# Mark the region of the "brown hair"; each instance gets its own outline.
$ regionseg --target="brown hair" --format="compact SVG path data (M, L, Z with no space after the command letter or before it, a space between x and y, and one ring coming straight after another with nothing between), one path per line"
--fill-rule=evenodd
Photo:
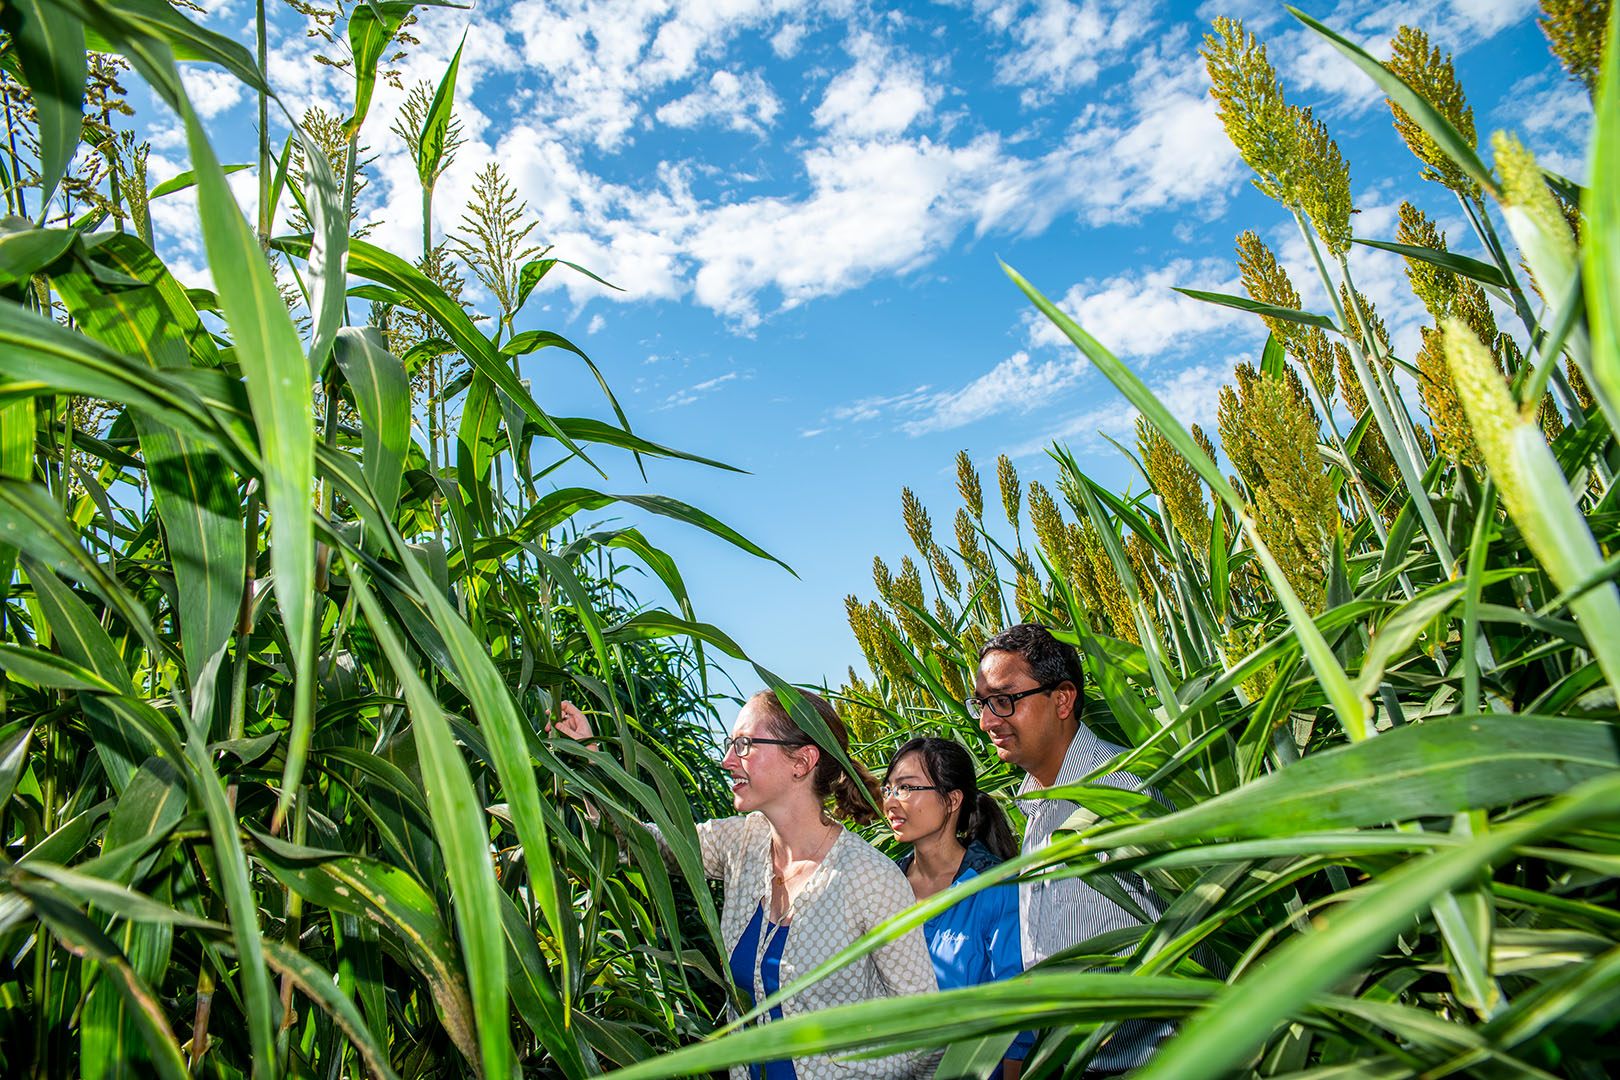
M876 820L875 806L881 805L880 785L875 776L858 759L850 758L857 772L850 776L836 756L819 747L821 751L811 777L815 793L823 803L832 802L832 813L836 818L852 820L860 826ZM773 691L766 690L753 694L747 703L762 709L767 717L766 726L775 737L802 742L805 746L818 745L815 739L799 727ZM846 727L831 703L816 693L800 690L800 695L820 716L845 754L849 754L849 741Z

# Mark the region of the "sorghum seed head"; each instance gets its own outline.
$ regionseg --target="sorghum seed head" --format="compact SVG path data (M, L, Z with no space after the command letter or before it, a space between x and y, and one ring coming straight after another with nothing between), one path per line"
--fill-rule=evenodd
M1470 147L1476 144L1473 112L1457 79L1451 55L1443 55L1438 47L1431 48L1426 33L1403 24L1394 38L1392 56L1387 66L1435 108L1457 131ZM1423 177L1465 194L1478 195L1479 187L1406 112L1392 101L1388 101L1396 129L1412 151L1425 165Z
M960 450L956 457L958 489L970 513L976 518L983 520L983 494L979 475L966 450Z
M997 476L1003 508L1008 521L1016 530L1019 526L1020 500L1020 482L1015 468L1010 458L1003 454L997 458Z

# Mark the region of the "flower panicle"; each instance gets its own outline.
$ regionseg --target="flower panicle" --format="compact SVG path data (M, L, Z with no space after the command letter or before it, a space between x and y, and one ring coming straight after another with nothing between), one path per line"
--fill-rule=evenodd
M892 603L894 594L894 582L892 574L884 560L879 556L873 556L873 580L879 595L885 603Z
M1322 243L1335 258L1348 252L1352 234L1350 219L1354 212L1349 166L1323 123L1314 118L1309 108L1293 109L1290 115L1296 129L1300 207L1311 221Z
M903 524L919 554L926 559L935 545L930 517L927 510L911 488L905 486L902 491L901 503Z
M997 457L997 476L1002 504L1008 522L1016 531L1019 527L1021 486L1017 472L1010 458L1004 454Z
M956 461L959 492L968 510L975 519L983 520L983 492L979 475L967 451L962 449L956 456Z
M1460 286L1457 275L1429 261L1408 256L1404 258L1408 280L1414 293L1434 320L1443 319L1452 313ZM1398 209L1397 239L1400 243L1443 253L1448 251L1445 235L1430 218L1409 201L1403 201Z
M1138 418L1136 425L1138 447L1146 470L1163 509L1175 531L1190 548L1202 555L1207 554L1210 521L1198 473L1162 434L1143 418Z
M1537 21L1548 40L1550 49L1572 79L1584 87L1589 97L1595 98L1611 0L1541 0L1540 6L1542 14Z
M1028 500L1031 524L1040 548L1058 571L1066 578L1070 577L1071 554L1068 548L1066 527L1060 510L1048 490L1038 482L1032 482L1028 489Z
M1457 79L1452 57L1431 46L1427 34L1404 24L1398 29L1392 44L1392 55L1387 66L1442 115L1470 146L1477 144L1473 112ZM1414 154L1425 166L1422 175L1462 194L1478 198L1480 189L1413 118L1395 103L1387 99L1395 128Z
M1297 150L1298 129L1284 100L1281 82L1268 58L1265 45L1244 29L1243 22L1222 16L1215 19L1200 51L1204 57L1219 117L1232 144L1255 174L1254 185L1269 197L1292 207L1297 201L1298 173Z
M1244 289L1254 301L1297 311L1301 305L1301 298L1286 270L1279 263L1274 254L1253 230L1246 230L1237 237L1238 266ZM1285 348L1292 348L1305 331L1304 325L1292 321L1261 315L1262 320L1269 330Z
M1261 535L1277 557L1296 592L1312 611L1319 610L1324 598L1323 558L1340 524L1335 490L1317 452L1318 421L1295 370L1288 367L1284 378L1265 374L1244 363L1234 370L1236 385L1222 387L1216 417L1223 446L1249 495L1252 512Z
M930 552L930 561L936 577L945 592L956 599L960 599L960 579L955 567L942 547L935 543Z
M1578 256L1575 233L1561 203L1554 195L1532 153L1512 133L1497 131L1491 139L1496 167L1501 179L1501 199L1504 215L1518 242L1538 293L1549 302L1561 302L1572 280Z
M1417 365L1421 374L1419 391L1441 452L1451 460L1478 470L1482 464L1478 448L1458 397L1446 358L1442 335L1439 330L1425 327L1420 330L1422 343L1417 355Z

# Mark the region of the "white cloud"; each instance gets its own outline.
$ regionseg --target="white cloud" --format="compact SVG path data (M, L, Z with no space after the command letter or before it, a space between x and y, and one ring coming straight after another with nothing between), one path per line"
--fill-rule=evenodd
M781 106L773 90L757 72L747 72L740 76L730 71L722 70L714 73L705 87L660 106L655 114L658 121L677 127L695 127L707 121L722 123L734 130L760 135L772 124Z
M586 329L587 335L594 335L604 328L606 324L605 318L599 313L592 316Z
M786 305L860 286L877 273L906 271L937 255L956 234L970 209L959 200L963 183L994 164L996 147L988 140L953 149L922 139L914 143L847 143L807 151L804 161L812 190L802 199L763 198L711 209L694 222L686 249L700 266L692 278L697 301L748 326L757 321L755 294L766 288L778 289Z
M1578 182L1585 180L1584 162L1592 132L1593 118L1591 103L1583 89L1559 69L1528 76L1517 81L1505 92L1501 103L1492 113L1500 125L1516 132L1522 141L1535 152L1539 164Z
M658 409L675 408L691 404L723 385L737 378L738 374L733 371L700 382L670 394Z
M1043 453L1054 442L1064 442L1081 449L1100 449L1105 445L1103 435L1125 443L1132 435L1139 412L1121 396L1115 395L1110 386L1099 387L1099 393L1111 397L1108 402L1051 427L1041 434L1011 445L1005 451L1010 457L1021 458ZM1149 389L1183 425L1197 424L1213 435L1220 386L1231 378L1232 363L1191 365L1149 382Z
M1142 272L1128 272L1100 281L1087 280L1071 287L1058 305L1097 341L1120 357L1154 358L1181 353L1207 341L1211 335L1250 326L1263 336L1263 328L1253 316L1173 292L1178 287L1241 295L1240 281L1230 265L1210 258L1198 263L1178 259L1167 266ZM1037 313L1027 316L1031 345L1075 348L1055 325Z
M1537 8L1536 0L1450 0L1449 7L1459 22L1470 27L1478 34L1488 36L1519 21Z
M927 85L919 68L869 35L859 33L849 42L848 49L856 63L832 80L813 116L814 122L836 135L857 138L900 134L928 113L939 94Z
M205 119L211 119L239 104L245 96L245 86L235 75L215 67L202 67L188 64L181 67L180 71L183 84L197 114Z
M920 405L926 409L925 415L899 425L907 434L915 436L938 431L952 430L983 419L1006 414L1025 414L1051 401L1055 395L1073 385L1087 365L1083 359L1067 357L1034 363L1027 352L1020 351L999 362L994 368L959 389L938 394Z
M978 5L994 27L1005 30L1015 43L1015 50L997 61L997 81L1026 87L1025 105L1036 105L1053 95L1095 82L1104 65L1111 63L1146 34L1152 21L1152 6L1123 0L1036 0L1031 11L1024 12L1022 4L995 3Z
M700 58L714 54L741 30L761 26L792 6L785 0L634 0L624 3L600 3L595 0L519 0L504 10L504 25L516 39L516 58L543 74L543 90L530 98L533 118L550 124L558 131L606 150L622 146L640 119L649 94L697 74Z
M790 58L797 54L808 28L802 22L787 22L770 39L772 50L777 57L784 59Z
M1206 80L1201 65L1188 64L1189 45L1179 37L1162 41L1160 55L1144 55L1129 85L1130 98L1125 104L1091 105L1081 111L1061 145L1035 161L1013 161L988 185L978 226L980 234L996 227L1039 233L1061 214L1075 209L1089 225L1132 222L1145 213L1176 205L1192 205L1208 217L1221 209L1242 171L1241 161L1230 143L1205 92Z
M924 405L929 399L929 386L923 385L912 390L893 396L869 396L833 409L830 414L831 418L838 421L860 423L879 419L893 411L914 411Z

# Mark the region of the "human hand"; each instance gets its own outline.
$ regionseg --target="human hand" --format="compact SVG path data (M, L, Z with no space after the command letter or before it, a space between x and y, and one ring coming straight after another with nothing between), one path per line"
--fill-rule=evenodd
M588 720L581 710L571 702L563 700L560 707L561 719L554 722L548 722L546 729L548 733L559 733L582 743L586 743L587 749L596 750L597 744L594 740L594 732Z

